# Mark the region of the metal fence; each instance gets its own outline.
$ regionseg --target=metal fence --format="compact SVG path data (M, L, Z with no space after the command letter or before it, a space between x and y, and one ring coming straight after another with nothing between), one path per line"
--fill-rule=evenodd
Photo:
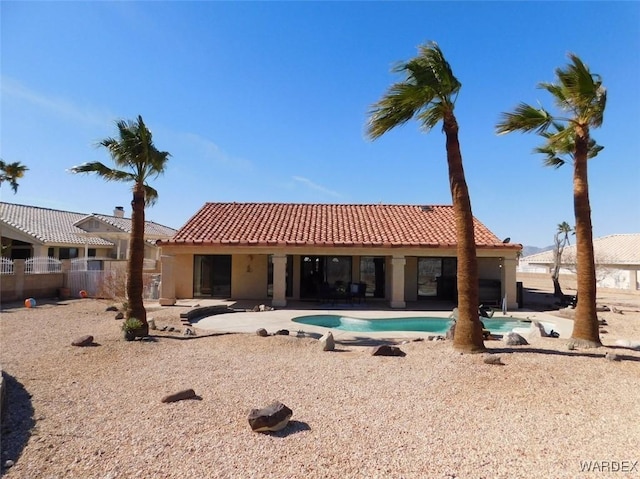
M8 275L14 274L14 264L12 260L7 258L0 258L1 259L0 264L0 274L10 274Z
M30 258L25 261L25 274L38 274L62 272L62 262L58 259L51 257L42 256L38 257L34 257Z

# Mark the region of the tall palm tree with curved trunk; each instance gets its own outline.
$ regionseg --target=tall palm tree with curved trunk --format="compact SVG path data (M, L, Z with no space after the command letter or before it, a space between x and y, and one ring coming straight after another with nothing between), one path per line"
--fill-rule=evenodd
M572 338L575 345L586 347L601 347L596 309L596 276L588 182L588 159L595 157L602 148L590 137L590 129L602 126L606 102L606 90L599 75L593 74L576 54L569 54L570 63L564 68L555 69L557 83L540 83L539 87L547 91L552 95L559 114L553 115L542 107L536 108L525 103L519 104L513 112L503 113L496 127L499 134L514 132L536 132L545 138L545 143L534 151L545 155L545 166L560 167L568 161L562 157L568 155L573 165L573 190L577 259L577 292L578 296Z
M0 159L0 186L4 181L8 181L15 195L18 189L19 184L18 184L17 180L23 177L25 172L29 170L27 167L19 162L7 163Z
M464 172L458 136L459 127L454 112L455 102L461 86L437 44L433 42L419 46L419 56L399 64L392 70L405 76L403 81L393 84L379 101L372 106L367 131L369 137L374 140L391 130L415 118L419 121L424 131L428 132L440 122L446 137L446 150L450 185L456 224L458 268L457 273L458 299L458 319L456 323L454 338L454 348L468 352L478 352L485 351L479 314L478 270L473 218L469 193Z
M136 121L120 120L116 122L119 138L108 137L100 141L98 145L107 149L116 167L112 169L100 162L90 162L72 167L70 171L74 173L88 173L95 174L107 181L132 182L132 227L127 272L128 277L126 287L128 306L125 318L136 318L143 323L144 335L148 335L148 325L143 300L143 273L144 251L145 206L154 204L158 197L158 192L148 184L149 180L164 173L170 154L164 151L159 151L154 145L151 134L140 115Z

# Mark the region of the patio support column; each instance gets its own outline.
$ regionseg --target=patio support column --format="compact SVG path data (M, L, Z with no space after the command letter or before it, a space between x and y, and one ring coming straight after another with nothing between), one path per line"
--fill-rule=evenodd
M404 256L393 257L391 262L392 266L392 285L390 306L393 308L405 308L406 306L404 291L405 285L405 268L406 260Z
M502 297L507 296L507 308L512 310L514 309L518 309L517 296L516 262L516 258L502 258L502 269L501 273L502 293Z
M629 284L628 289L635 291L637 290L638 272L638 271L634 269L630 269L632 270L629 270Z
M176 304L175 286L174 267L175 257L167 255L161 255L161 273L160 294L159 303L163 306L170 306Z
M273 271L273 291L272 306L277 307L284 307L287 305L286 296L286 269L287 259L286 255L272 255Z
M15 293L18 299L22 299L24 294L25 270L25 259L15 259L14 262L14 272L13 276L15 277Z

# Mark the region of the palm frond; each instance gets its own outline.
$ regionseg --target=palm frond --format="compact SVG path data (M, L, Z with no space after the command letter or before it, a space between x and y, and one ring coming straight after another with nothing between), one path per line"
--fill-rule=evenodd
M430 92L423 89L421 90L412 84L406 83L396 83L389 88L388 92L384 95L380 101L373 105L369 113L370 117L368 127L368 135L373 139L375 139L392 129L405 123L413 118L417 111L421 108L423 104L430 102L432 97Z
M417 116L425 130L429 130L443 119L442 113L447 109L453 109L456 96L461 88L461 84L454 75L437 44L433 42L419 47L419 55L411 60L397 64L391 71L404 75L403 80L392 85L378 102L373 105L369 112L369 119L367 127L367 135L372 139L378 138L390 130L405 123L411 119Z
M506 112L501 114L501 119L496 126L496 130L498 134L504 134L518 131L527 132L534 131L539 134L543 133L554 123L554 118L543 108L535 108L525 103L521 103L511 112Z
M444 104L440 102L434 102L424 109L419 113L418 118L420 120L423 130L428 131L435 127L445 116L445 112L449 106Z
M100 162L87 162L80 165L72 167L68 170L72 173L95 174L108 181L119 181L126 182L133 181L133 175L129 172L127 172L110 168Z
M545 155L543 162L544 165L556 168L559 168L565 164L566 160L557 155L556 151L549 145L545 144L544 146L534 148L534 153L542 154Z
M146 206L150 206L154 205L157 201L158 197L158 192L154 188L147 184L144 185L145 199L145 204Z
M542 146L534 148L534 153L544 154L543 165L558 168L569 162L573 162L576 148L575 139L575 129L569 128L562 124L554 122L549 130L540 134L546 141ZM588 144L588 158L594 158L604 147L597 144L595 140L590 138Z
M592 74L588 68L577 55L570 53L569 56L571 63L567 65L565 69L560 68L556 69L556 75L558 79L558 86L563 90L566 101L570 104L577 121L589 126L596 127L601 126L606 105L606 90L602 85L602 80L600 75Z
M17 180L23 177L25 172L29 170L29 168L19 162L7 163L0 159L0 184L5 181L9 182L9 184L14 194L17 192L19 185Z

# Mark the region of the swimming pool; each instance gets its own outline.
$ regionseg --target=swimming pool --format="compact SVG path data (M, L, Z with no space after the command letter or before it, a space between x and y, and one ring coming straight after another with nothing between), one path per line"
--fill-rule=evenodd
M294 318L291 320L297 323L347 331L362 332L412 331L439 334L445 334L452 324L452 319L431 317L406 317L394 318L366 319L335 315L309 315ZM501 319L494 319L482 318L485 328L494 333L501 334L509 332L516 328L527 328L531 325L529 321L522 321L511 317Z

